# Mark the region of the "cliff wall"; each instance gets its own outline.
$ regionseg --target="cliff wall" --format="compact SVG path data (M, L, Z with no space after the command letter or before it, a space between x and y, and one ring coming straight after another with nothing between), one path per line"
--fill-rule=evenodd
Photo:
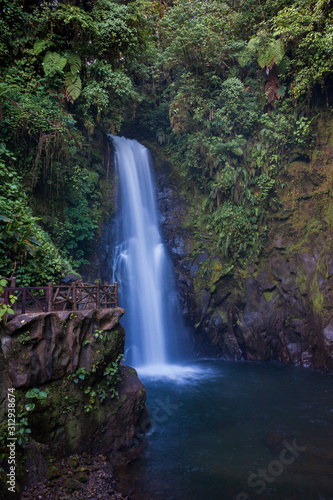
M263 361L272 360L329 371L333 371L333 258L332 244L333 232L333 204L331 200L333 163L333 120L321 118L317 126L317 145L311 153L296 153L287 166L283 175L286 187L277 193L278 200L277 207L268 219L269 228L263 251L256 257L250 258L247 266L240 268L230 263L217 248L214 236L207 229L203 212L201 195L191 183L180 177L176 167L169 164L167 159L158 148L153 149L157 175L159 205L164 236L175 266L175 276L183 313L194 326L193 342L197 351L203 354L226 358Z

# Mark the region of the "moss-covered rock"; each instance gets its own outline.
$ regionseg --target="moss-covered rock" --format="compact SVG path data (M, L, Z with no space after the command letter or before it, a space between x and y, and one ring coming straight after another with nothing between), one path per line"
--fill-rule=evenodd
M24 459L17 469L25 473L20 479L21 484L29 477L32 482L46 476L51 483L64 472L52 465L52 457L71 456L68 465L74 472L80 463L76 454L86 452L90 454L109 453L129 446L146 430L141 427L143 419L147 423L149 418L145 405L146 393L134 370L121 364L124 347L125 332L118 322L124 311L118 308L108 310L27 315L20 315L8 323L1 333L2 349L0 353L4 360L4 382L1 386L2 414L2 427L6 426L5 417L6 393L8 387L15 387L16 410L18 417L18 428L22 428L22 439ZM80 484L87 480L87 471L77 471L78 476L71 485ZM0 431L0 441L7 438ZM25 437L31 442L24 442Z
M243 268L238 267L230 259L226 259L218 249L216 236L211 232L203 209L202 196L191 182L180 175L180 166L170 164L159 147L154 145L159 205L162 215L163 233L175 266L175 277L183 313L194 326L193 340L198 352L215 356L224 356L231 359L264 360L277 360L282 362L333 371L333 348L331 338L331 327L333 320L333 255L332 251L333 205L331 195L333 188L333 121L331 115L322 114L317 123L317 145L305 155L296 151L286 169L280 175L284 188L278 192L280 207L274 209L268 221L269 229L263 251Z
M59 380L83 367L88 373L98 369L101 373L107 364L114 358L114 354L123 351L125 335L124 331L119 324L119 320L124 313L122 308L100 310L89 310L74 312L31 313L17 316L0 329L0 333L2 348L1 355L3 355L6 366L6 376L10 378L10 387L26 389Z

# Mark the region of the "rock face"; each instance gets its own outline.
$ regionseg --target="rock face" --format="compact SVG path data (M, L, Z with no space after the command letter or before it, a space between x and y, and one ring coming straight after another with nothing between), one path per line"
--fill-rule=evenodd
M26 389L59 380L81 368L90 372L95 364L105 367L111 360L116 352L120 353L124 345L124 329L118 324L120 318L124 313L123 309L117 308L108 310L92 310L73 312L65 312L18 315L7 324L2 335L2 349L11 387ZM97 350L101 345L102 349Z
M177 175L165 161L157 161L158 198L164 237L176 269L176 282L183 313L194 326L193 342L197 351L202 354L238 360L242 359L262 361L273 360L333 372L333 253L331 247L332 237L330 225L325 223L325 215L319 232L316 226L318 215L325 209L318 204L320 186L314 182L323 169L316 157L311 168L313 177L312 192L308 165L290 164L288 173L289 191L284 210L273 216L264 254L250 263L246 269L236 269L225 261L221 254L209 243L210 235L192 214L201 212L195 207L201 205L200 196L194 189L186 191ZM304 182L304 190L300 191L296 209L287 203L300 182ZM327 160L331 166L333 159L332 154ZM306 167L306 172L300 180L300 174Z
M149 428L149 416L145 405L146 393L134 369L118 363L124 351L125 331L118 322L125 310L117 309L18 315L1 330L1 408L0 421L4 427L8 424L5 419L7 388L15 388L17 416L27 405L31 408L26 412L34 450L42 448L43 453L35 453L37 459L32 459L31 446L27 447L31 468L38 470L48 452L59 457L85 451L90 454L107 453L128 447L137 442L137 436Z

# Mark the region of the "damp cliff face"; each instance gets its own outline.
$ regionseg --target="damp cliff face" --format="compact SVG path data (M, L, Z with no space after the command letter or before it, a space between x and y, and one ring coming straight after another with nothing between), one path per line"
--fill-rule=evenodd
M6 399L8 388L15 388L18 425L30 429L31 434L23 433L34 445L34 450L38 449L38 461L46 459L49 455L62 456L84 452L91 454L106 453L131 446L136 437L148 428L149 418L145 405L146 393L134 369L120 363L124 349L125 331L118 322L125 311L119 307L115 309L18 315L1 330L1 404L0 423L6 427ZM20 421L20 414L28 418L27 425ZM30 457L33 468L37 462Z
M176 269L176 281L183 312L196 329L192 339L198 353L239 360L239 359L263 361L274 360L297 365L333 371L333 264L332 237L332 204L327 203L327 195L330 189L333 158L333 128L330 124L318 122L317 147L310 157L299 157L289 163L285 175L287 187L279 193L282 208L272 214L269 232L263 253L244 269L237 269L227 263L218 250L212 247L209 236L200 220L201 195L185 185L173 167L156 150L156 156L159 206L164 235Z

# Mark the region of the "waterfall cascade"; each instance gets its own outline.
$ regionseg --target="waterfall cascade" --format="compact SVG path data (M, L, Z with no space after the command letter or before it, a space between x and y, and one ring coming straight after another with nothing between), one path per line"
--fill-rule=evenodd
M171 361L170 353L176 341L175 332L174 306L176 301L172 275L172 267L160 236L156 205L153 179L151 171L149 150L136 141L120 137L111 136L115 147L115 165L118 205L117 244L114 250L114 258L113 279L119 282L120 303L125 309L124 325L126 329L127 343L126 361L137 367L155 366L160 371L162 366L166 367Z

